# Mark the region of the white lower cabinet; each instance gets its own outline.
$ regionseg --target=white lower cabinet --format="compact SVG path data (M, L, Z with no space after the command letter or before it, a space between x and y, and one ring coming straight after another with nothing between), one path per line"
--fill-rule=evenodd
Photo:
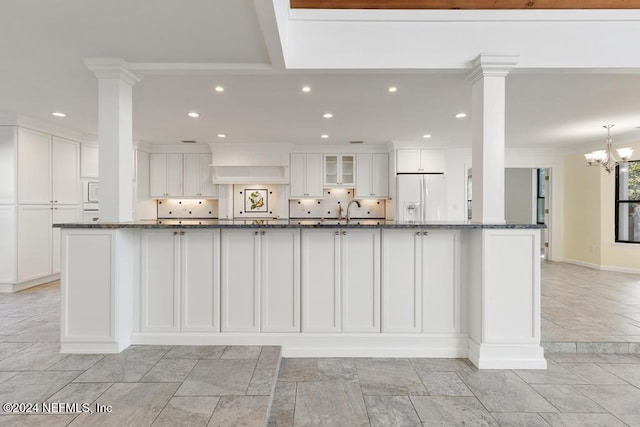
M77 205L54 205L52 212L52 224L81 222L81 208ZM60 273L60 258L61 244L60 240L61 230L60 228L52 228L52 273L56 274Z
M221 331L226 332L299 332L300 283L299 275L300 255L299 245L300 235L298 229L273 229L265 230L243 229L222 230L221 253L221 306L222 318Z
M364 229L311 229L303 231L301 252L302 262L302 332L380 332L380 231Z
M459 231L391 230L383 230L382 243L383 276L382 281L382 332L395 333L459 333L460 327Z
M219 260L220 234L219 230L185 231L157 230L146 230L142 233L141 252L141 331L148 332L204 331L215 332L219 331Z
M25 282L47 276L52 275L52 207L49 205L18 205L18 282Z

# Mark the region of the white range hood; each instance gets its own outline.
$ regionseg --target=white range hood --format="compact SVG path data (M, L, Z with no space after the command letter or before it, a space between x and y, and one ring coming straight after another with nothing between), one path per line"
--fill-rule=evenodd
M258 183L263 184L289 184L289 153L291 148L289 144L245 144L211 143L212 157L212 178L214 184Z

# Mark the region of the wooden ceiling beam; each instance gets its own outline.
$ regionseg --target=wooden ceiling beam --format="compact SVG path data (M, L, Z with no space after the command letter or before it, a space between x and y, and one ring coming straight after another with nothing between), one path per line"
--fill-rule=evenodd
M640 9L640 0L290 0L291 8L322 9Z

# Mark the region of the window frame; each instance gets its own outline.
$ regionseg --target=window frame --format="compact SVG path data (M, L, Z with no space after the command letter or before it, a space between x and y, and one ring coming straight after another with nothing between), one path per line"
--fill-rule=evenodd
M615 228L614 239L615 243L640 245L640 241L630 240L619 240L619 226L620 204L640 204L640 200L619 199L620 183L620 164L617 164L615 168L615 196L614 200L615 208ZM631 160L622 163L630 164L628 165L635 163L640 164L640 160Z

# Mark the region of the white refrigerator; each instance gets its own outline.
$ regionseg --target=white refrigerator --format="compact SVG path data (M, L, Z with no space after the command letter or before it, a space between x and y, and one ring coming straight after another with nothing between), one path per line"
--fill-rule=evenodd
M398 174L396 179L397 185L397 207L398 213L397 217L397 221L410 222L442 221L447 219L446 208L447 204L446 195L445 174Z

